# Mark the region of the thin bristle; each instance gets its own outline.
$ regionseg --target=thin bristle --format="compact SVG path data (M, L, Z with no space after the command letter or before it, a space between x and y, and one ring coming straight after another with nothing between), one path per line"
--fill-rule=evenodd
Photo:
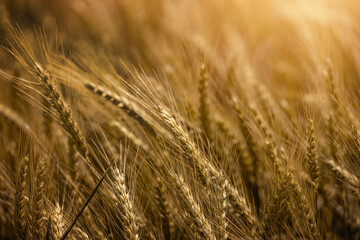
M358 131L355 126L352 126L352 131L353 139L355 143L357 154L357 158L360 163L360 135Z

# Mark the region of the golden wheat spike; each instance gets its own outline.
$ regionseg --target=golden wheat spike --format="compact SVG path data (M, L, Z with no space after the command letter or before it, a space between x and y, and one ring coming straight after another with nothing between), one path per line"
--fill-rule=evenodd
M216 238L212 231L211 226L208 220L207 220L202 212L200 207L193 198L189 188L182 177L176 174L173 174L175 188L180 198L181 198L187 212L191 217L191 221L193 221L195 225L196 228L195 228L199 235L207 239L211 240L215 240Z
M86 84L85 82L85 87L96 94L100 96L122 110L128 115L135 120L148 131L154 136L156 137L156 133L155 131L148 121L146 120L139 114L140 110L126 98L124 96L120 96L92 83L88 82Z
M27 186L27 179L29 168L29 161L28 157L23 157L20 163L20 170L17 179L15 196L14 211L14 220L17 232L17 237L22 240L26 239L28 222L28 214L27 216L28 211L27 209L28 205L29 197L26 190Z
M88 162L90 162L88 158L89 158L89 152L86 141L81 130L80 129L77 122L72 115L72 111L64 99L61 92L59 88L56 84L51 78L50 74L45 71L39 63L35 62L35 74L38 78L43 87L47 92L49 96L51 105L56 109L60 117L60 120L64 128L72 138L71 145L73 144L85 159ZM76 169L76 167L71 165L72 169Z
M308 121L307 130L307 134L308 138L307 139L307 144L308 142L307 148L306 163L308 171L311 177L311 179L315 184L315 190L317 190L318 184L319 184L318 179L320 175L319 165L316 151L315 138L315 130L313 124L313 120L309 119Z
M206 68L204 64L201 67L200 73L199 86L200 100L199 98L200 105L199 109L201 125L205 134L210 141L212 140L212 134L211 127L210 114L209 105L208 80Z
M120 172L118 168L114 167L112 171L115 178L114 186L114 190L116 204L119 208L121 216L123 223L125 235L124 237L127 239L136 240L140 239L138 232L138 226L136 222L136 217L133 208L134 208L125 184L125 178L124 174Z

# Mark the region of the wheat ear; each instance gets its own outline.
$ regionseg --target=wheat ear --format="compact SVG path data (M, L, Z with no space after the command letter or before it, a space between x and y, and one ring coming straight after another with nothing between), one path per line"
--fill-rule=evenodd
M228 195L226 191L226 182L222 182L217 184L215 195L215 202L217 206L217 209L215 209L215 219L217 223L216 226L217 226L218 234L218 239L223 240L227 240L229 236L227 229L228 224L227 219L228 199Z
M125 183L125 177L123 173L122 174L116 166L112 170L113 175L115 178L114 186L115 196L115 200L118 207L120 211L122 224L123 222L125 239L136 240L140 239L138 232L138 225L136 222L136 217L133 210L133 204L127 191Z
M351 188L357 196L360 196L360 179L355 175L351 173L337 164L334 160L330 159L326 159L322 161L322 162L327 165L336 176L338 178L351 186Z
M125 97L124 96L120 96L105 89L90 82L86 82L85 85L86 88L101 97L110 102L117 107L122 110L129 116L135 120L148 131L151 135L156 136L156 132L155 131L148 121L145 119L139 114L140 110Z
M266 144L270 158L275 167L275 171L280 177L282 179L287 182L296 202L299 206L299 211L304 215L311 234L311 239L319 239L320 237L316 222L314 213L311 209L308 201L303 191L303 190L290 171L285 169L281 167L281 162L277 156L273 142L267 140Z
M149 145L140 138L137 137L134 133L124 126L118 121L115 120L110 123L110 126L115 128L119 130L120 132L122 137L127 139L131 141L130 142L131 146L135 149L139 148L140 149L145 153L147 153L150 155L154 154L153 153L152 150Z
M313 120L309 119L308 121L307 128L307 148L306 163L308 171L312 181L315 183L315 188L316 192L319 184L318 180L320 173L318 160L316 152L315 137L315 130L313 124Z
M50 220L51 218L50 233L50 240L59 240L61 237L63 233L64 227L64 222L62 212L62 210L59 204L57 202L53 211Z
M170 219L170 210L168 202L166 196L165 191L165 187L160 177L156 177L155 195L155 199L160 210L160 214L164 239L171 239L172 231L172 223Z
M46 166L45 162L42 160L40 160L38 167L36 179L36 191L34 200L35 212L35 232L34 237L37 239L42 239L45 235L46 220L45 215L45 208L44 210L45 204L44 205L45 197L45 184Z
M273 141L273 135L270 130L270 129L265 122L264 118L262 116L258 110L259 109L256 109L255 105L251 104L249 104L249 108L254 115L255 117L255 121L258 126L265 136L265 137L271 141Z
M61 123L64 128L72 138L74 144L76 148L84 158L88 161L89 151L84 137L77 123L72 116L72 112L68 105L64 99L61 92L59 88L56 84L51 78L49 74L42 68L40 64L35 63L35 73L43 87L46 91L49 98L51 104L57 111L60 117ZM72 165L73 169L76 168Z
M89 240L91 239L87 233L82 230L82 229L78 227L74 227L72 234L69 235L69 239L72 240L80 240L78 239L85 240Z
M320 239L320 236L318 228L316 222L314 212L311 210L310 205L305 195L303 190L292 174L291 174L289 170L288 169L285 173L286 176L289 180L290 187L293 194L292 194L298 206L298 211L305 216L305 217L310 234L310 238L314 240L319 239Z
M286 178L286 176L281 176L277 186L276 190L273 194L270 204L266 209L265 215L263 223L263 238L267 239L272 237L273 229L276 229L283 220L285 216L288 206L287 200L289 197L289 179Z
M190 216L191 217L191 221L195 224L196 228L196 230L200 236L204 237L205 239L214 240L216 239L215 235L212 232L211 226L210 224L203 214L199 206L194 199L190 191L190 190L182 177L174 173L173 175L175 188L177 193L180 197L181 201L184 205L187 212Z
M26 238L27 232L27 209L28 197L26 193L26 180L28 173L29 164L29 160L28 157L23 157L21 160L20 165L20 169L19 174L17 180L16 186L14 210L15 216L15 226L17 233L18 239L23 240L27 239Z
M283 170L281 168L281 164L282 164L278 156L277 155L275 147L273 142L267 139L265 142L265 144L267 152L272 164L274 165L276 173L280 175L284 174L283 173Z
M200 117L201 124L205 134L211 142L212 136L210 120L209 104L208 85L208 81L206 68L204 64L203 64L200 71L199 86L200 100L199 98L200 105L199 109Z
M335 114L335 119L337 120L340 115L340 110L338 94L337 95L334 79L333 72L330 64L329 62L327 68L323 73L327 84L329 96L330 96L331 107Z

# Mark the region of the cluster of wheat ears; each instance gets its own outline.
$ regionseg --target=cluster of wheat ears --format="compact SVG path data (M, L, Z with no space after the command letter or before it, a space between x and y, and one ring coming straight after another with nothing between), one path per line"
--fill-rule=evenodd
M203 0L124 0L88 1L0 0L0 42L2 46L0 53L0 239L222 239L360 239L360 64L360 3L348 0L291 1Z

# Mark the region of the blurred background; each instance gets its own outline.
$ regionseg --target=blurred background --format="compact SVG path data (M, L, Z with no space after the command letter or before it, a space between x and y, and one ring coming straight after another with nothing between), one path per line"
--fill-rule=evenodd
M269 86L277 85L276 94L293 98L297 96L292 93L304 87L304 81L314 80L321 75L327 60L331 60L334 67L338 69L336 78L345 83L339 87L347 86L351 96L359 97L355 91L359 81L359 27L360 5L359 1L343 0L324 0L312 1L294 0L290 1L284 0L273 1L269 0L231 0L227 1L215 0L204 1L200 0L173 0L169 1L157 0L148 1L144 0L64 0L60 1L50 0L2 0L0 4L0 44L9 47L8 37L9 24L20 26L33 46L39 41L35 31L44 30L50 49L63 52L67 56L77 52L88 53L92 52L103 53L115 67L120 58L128 63L136 65L140 64L147 72L165 72L170 76L182 63L179 59L186 61L189 72L197 68L199 60L206 58L219 74L225 74L230 67L242 73L247 72L244 68L250 69L251 74ZM22 75L17 62L2 48L0 54L0 67L13 75ZM2 90L8 84L1 81Z

